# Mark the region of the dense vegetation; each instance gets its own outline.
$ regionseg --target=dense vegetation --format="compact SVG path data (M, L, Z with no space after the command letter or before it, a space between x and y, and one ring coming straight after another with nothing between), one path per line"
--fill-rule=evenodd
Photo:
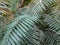
M0 45L60 45L60 1L58 0L0 0Z

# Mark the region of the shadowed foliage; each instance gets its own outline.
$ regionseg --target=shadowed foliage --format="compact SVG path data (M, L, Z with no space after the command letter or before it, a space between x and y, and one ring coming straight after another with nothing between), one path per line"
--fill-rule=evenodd
M60 1L58 0L0 0L0 45L60 45Z

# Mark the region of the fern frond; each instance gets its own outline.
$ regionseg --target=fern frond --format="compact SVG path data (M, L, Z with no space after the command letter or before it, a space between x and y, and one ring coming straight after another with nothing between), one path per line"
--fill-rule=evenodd
M37 3L29 10L33 10L29 12L33 12L30 14L35 13L35 14L38 13L43 13L41 14L46 13L44 14L49 13L50 13L52 6L53 8L56 4L57 6L57 0L44 0L40 2L39 0L38 3ZM32 5L32 4L31 3L31 5Z
M0 15L1 14L0 18L3 19L1 18L6 19L4 21L8 20L6 21L10 22L8 21L12 22L7 25L9 26L5 25L6 27L5 31L6 30L7 30L5 35L1 43L1 45L59 45L60 41L60 37L59 39L60 36L58 35L60 31L60 22L56 21L59 19L54 18L57 16L54 17L50 15L41 15L44 14L50 14L51 11L53 7L57 5L57 0L43 0L41 3L40 0L36 1L38 2L33 2L34 4L31 3L32 5L30 9L30 10L25 11L27 10L23 10L21 11L22 15L21 17L21 14L17 14L20 16L18 16L14 19L11 18L15 17L12 15L15 13L17 16L16 11L17 13L17 7L16 6L18 5L18 1L20 0L16 1L18 0L7 0L5 1L10 3L9 4L1 2L0 6L1 4L0 8L1 7ZM42 29L47 29L45 28L47 24L48 27L47 28L51 30L46 30L48 31ZM13 13L14 10L16 12ZM5 16L10 15L8 17ZM5 10L6 8L7 10L8 11ZM38 30L41 29L43 30ZM37 0L33 0L35 1ZM3 7L5 8L2 8ZM27 12L28 11L30 12ZM10 19L9 17L10 16ZM12 20L14 21L11 21Z
M60 31L60 22L56 20L59 20L54 18L56 17L51 16L47 15L49 16L45 16L47 17L44 19L46 23L49 27L51 29L54 31L59 33Z
M55 32L49 29L48 29L44 31L46 35L44 38L45 44L48 45L59 45L60 43L60 34L58 34Z
M49 14L51 12L52 8L56 6L57 4L57 0L32 0L30 4L27 6L29 8L22 8L22 11L18 12L20 13L24 14L22 13L29 15L27 14L32 14L30 15L35 14L33 15L38 14L36 15L41 14L47 14L45 13ZM25 9L25 10L24 11L24 9Z
M12 45L17 45L18 44L18 45L26 45L27 44L28 45L28 44L34 45L34 44L39 45L31 39L33 39L37 41L40 43L40 40L37 40L37 39L41 39L37 36L37 39L33 38L33 37L31 37L34 32L33 30L35 30L33 29L36 24L40 24L40 26L42 25L40 23L39 21L37 21L37 18L33 18L33 17L30 18L29 16L27 17L27 16L23 16L23 17L20 16L19 18L16 19L12 24L8 25L7 29L8 31L7 32L6 35L4 37L3 41L3 40L1 45L7 45L10 44L10 45L12 44ZM29 33L29 32L31 32ZM37 35L35 34L35 35ZM38 18L39 19L39 18Z
M51 12L52 9L54 9L52 8L56 6L58 2L57 1L59 0L42 0L44 1L40 0L33 0L28 6L28 8L24 7L26 8L22 8L22 9L17 11L16 15L20 15L21 14L25 15L29 15L33 16L41 14L47 14L45 13L50 14Z

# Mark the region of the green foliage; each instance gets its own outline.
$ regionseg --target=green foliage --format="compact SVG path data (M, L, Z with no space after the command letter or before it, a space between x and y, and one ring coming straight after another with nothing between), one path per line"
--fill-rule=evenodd
M19 6L19 1L21 0L4 0L9 3L5 3L1 2L0 5L0 6L2 10L0 10L0 22L2 22L4 23L1 23L6 25L1 25L0 23L0 38L2 38L0 41L1 42L0 45L60 45L60 13L58 12L57 14L58 9L55 13L54 11L56 6L59 5L57 1L60 1L58 0L42 0L42 2L39 1L41 0L32 0L34 1L30 0L24 0L24 3L23 1L22 6L24 7L20 8L17 8L18 4ZM28 8L29 9L25 8L24 8L25 4ZM7 9L9 10L4 10ZM7 16L8 15L10 16ZM2 21L1 20L2 18Z
M32 1L30 0L24 0L23 6L26 5L27 5Z

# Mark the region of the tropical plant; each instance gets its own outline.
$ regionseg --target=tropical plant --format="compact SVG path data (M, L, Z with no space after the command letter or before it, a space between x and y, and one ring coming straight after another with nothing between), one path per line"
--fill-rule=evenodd
M58 0L2 0L4 1L0 1L0 45L60 45L60 19L59 21L60 17L60 10L59 12L60 6L59 5L60 1Z

